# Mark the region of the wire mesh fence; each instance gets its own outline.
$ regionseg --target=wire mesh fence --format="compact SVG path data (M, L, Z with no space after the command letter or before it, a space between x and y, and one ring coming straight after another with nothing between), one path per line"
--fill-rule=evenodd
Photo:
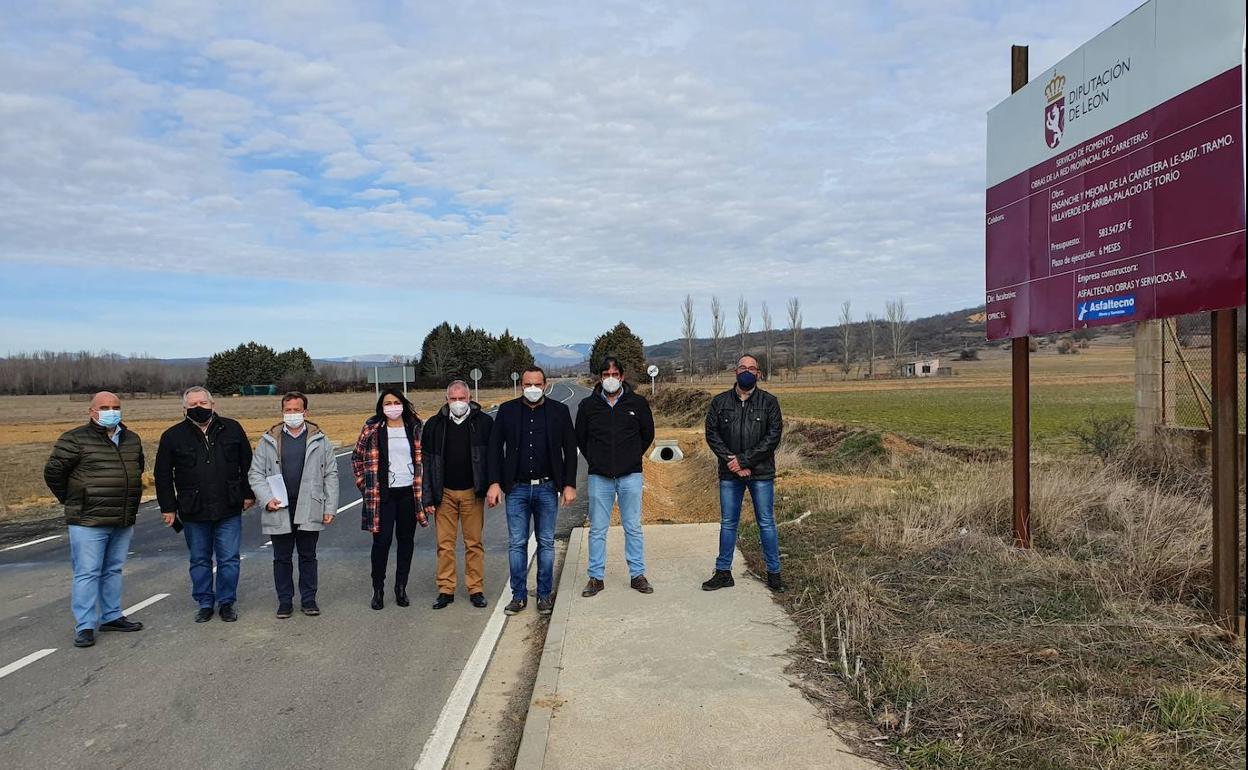
M1164 410L1166 423L1181 427L1209 429L1212 422L1211 379L1211 316L1208 312L1172 317L1163 321L1164 366L1163 371L1165 405ZM1239 413L1239 429L1243 431L1245 423L1245 362L1242 339L1244 327L1241 313L1238 333L1241 339L1237 370Z

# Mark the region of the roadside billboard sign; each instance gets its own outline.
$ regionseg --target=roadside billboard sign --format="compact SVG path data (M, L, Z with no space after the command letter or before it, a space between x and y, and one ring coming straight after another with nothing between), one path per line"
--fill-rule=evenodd
M1244 89L1242 70L1245 10L1241 0L1151 0L1037 77L988 112L986 227L987 338L1002 339L1235 307L1245 304Z

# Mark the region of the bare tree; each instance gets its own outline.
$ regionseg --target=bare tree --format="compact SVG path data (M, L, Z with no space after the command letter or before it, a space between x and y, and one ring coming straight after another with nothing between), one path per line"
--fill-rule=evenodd
M712 375L718 375L722 370L722 346L725 333L725 319L719 298L713 295L711 301L712 329Z
M765 366L766 370L766 376L769 380L773 371L774 350L774 337L773 320L767 303L763 300L761 308L761 313L763 328L763 333L764 349L766 360Z
M739 336L739 350L738 357L743 356L747 350L747 337L749 333L752 321L748 304L743 295L739 297L737 313Z
M688 293L682 307L682 334L684 341L684 364L690 383L695 373L696 362L694 348L696 336L696 322L692 297Z
M877 331L876 324L878 319L872 312L868 311L865 316L868 335L868 377L874 377L874 364L876 353L876 337Z
M902 354L906 347L910 334L910 325L903 299L897 299L886 302L885 319L888 325L890 334L894 367L899 367Z
M790 363L790 371L795 375L800 372L801 364L801 352L800 348L802 327L802 316L799 297L791 297L787 303L787 310L791 340Z
M847 377L852 367L852 322L851 303L848 299L842 303L839 319L842 348L842 355L841 366L843 374Z

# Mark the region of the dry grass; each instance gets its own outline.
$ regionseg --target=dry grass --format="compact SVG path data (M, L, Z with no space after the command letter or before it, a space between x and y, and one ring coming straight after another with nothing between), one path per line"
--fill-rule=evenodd
M782 522L810 509L811 515L780 530L791 590L786 601L809 646L799 667L812 694L849 690L885 748L907 767L1128 768L1212 768L1244 766L1244 644L1208 625L1209 513L1207 502L1148 479L1151 472L1129 465L1063 461L1040 463L1033 473L1034 550L1025 554L1010 547L1010 471L1005 463L968 463L931 451L871 459L859 484L808 484L797 474L783 486ZM756 538L744 533L740 542L752 566L762 568Z
M0 519L46 515L53 501L42 481L42 467L59 435L87 420L87 402L63 396L0 396ZM373 413L376 401L373 392L310 395L309 418L320 426L332 440L347 445L354 442L365 419ZM150 468L159 435L183 416L179 399L127 399L123 397L123 409L127 426L144 439ZM231 397L218 400L220 414L239 420L253 441L280 419L280 405L278 397ZM444 392L440 391L410 391L409 396L423 418L444 404ZM512 397L510 389L481 390L480 401L487 407Z

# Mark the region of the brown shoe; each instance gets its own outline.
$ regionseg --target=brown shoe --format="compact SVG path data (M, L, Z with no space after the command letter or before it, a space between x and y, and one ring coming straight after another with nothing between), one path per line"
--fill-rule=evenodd
M587 583L585 588L582 592L582 597L592 597L594 596L605 588L604 582L600 579L590 578Z
M654 590L644 575L639 575L639 576L632 578L630 582L630 587L644 594L651 594Z

